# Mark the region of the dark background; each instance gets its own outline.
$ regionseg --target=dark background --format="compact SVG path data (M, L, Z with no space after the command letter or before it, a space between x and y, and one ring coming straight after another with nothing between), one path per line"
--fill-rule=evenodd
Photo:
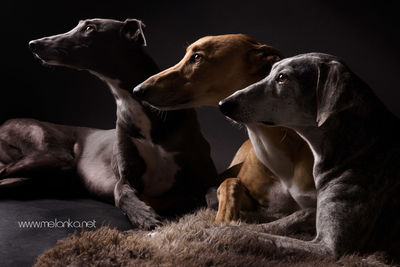
M138 18L144 21L147 26L146 31L149 52L163 70L179 61L184 54L186 46L203 36L231 33L245 33L259 41L276 47L288 56L306 52L323 52L333 54L343 58L352 69L374 89L376 93L395 114L400 115L398 82L399 42L398 37L399 33L398 10L393 1L375 1L371 4L364 1L240 1L164 1L159 3L152 1L54 1L50 2L36 1L25 2L8 0L1 3L1 59L0 124L9 118L28 117L57 123L102 128L113 128L115 124L115 107L113 99L105 85L99 80L86 72L80 72L63 68L47 68L42 66L33 57L28 48L28 41L34 39L67 31L76 25L79 19L99 17L123 20L128 17ZM203 108L198 111L204 134L211 144L215 161L219 170L225 167L246 135L245 131L231 126L215 108Z
M3 0L0 4L0 47L1 57L0 124L9 118L28 117L57 123L102 128L113 128L115 124L115 106L112 96L101 81L87 73L61 68L45 68L34 59L28 48L29 40L68 31L77 24L80 19L99 17L123 20L128 17L139 18L147 24L146 35L149 52L162 69L175 64L184 54L186 46L202 36L231 33L245 33L259 41L276 47L288 56L306 52L326 52L343 58L352 69L374 89L376 93L395 114L400 115L398 82L399 78L399 34L398 9L394 1L324 1L320 0L266 1L165 1L158 3L154 1L59 1L31 1ZM31 201L1 200L0 205L0 266L32 266L37 256L55 244L56 240L69 234L65 229L33 229L21 230L15 223L19 220L41 220L70 218L80 220L87 218L102 221L121 230L130 228L130 224L120 211L105 203L89 200L35 200ZM237 148L246 136L245 131L231 126L215 108L201 108L198 113L204 134L211 144L214 158L219 171L227 166Z

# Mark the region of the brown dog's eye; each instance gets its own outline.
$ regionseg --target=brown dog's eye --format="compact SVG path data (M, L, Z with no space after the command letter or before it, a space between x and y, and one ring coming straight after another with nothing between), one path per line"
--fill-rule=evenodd
M283 84L284 83L288 80L288 76L286 74L280 73L282 74L279 74L276 80L279 84Z
M192 55L191 60L192 63L197 64L201 62L202 58L202 56L200 54L196 53Z
M86 26L84 31L86 32L84 33L90 33L94 31L95 30L94 26L90 25L89 25L87 26Z

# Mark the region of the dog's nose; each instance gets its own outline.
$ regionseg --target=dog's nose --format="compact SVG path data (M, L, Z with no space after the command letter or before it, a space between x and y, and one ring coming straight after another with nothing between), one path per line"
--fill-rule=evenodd
M139 98L142 99L145 97L147 90L145 90L145 88L141 85L143 84L140 84L136 86L133 90L133 94L134 96Z
M32 52L36 52L39 48L40 47L40 43L38 41L34 40L32 41L30 41L29 44L29 48L30 48Z
M237 105L235 101L225 100L221 100L219 103L219 108L222 113L227 116L231 115L236 108Z

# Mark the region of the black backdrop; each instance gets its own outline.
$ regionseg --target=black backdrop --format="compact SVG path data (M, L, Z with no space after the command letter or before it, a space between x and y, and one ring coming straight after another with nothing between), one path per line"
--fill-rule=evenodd
M352 69L374 89L376 93L396 115L400 115L398 80L399 76L399 34L398 11L393 1L375 1L371 4L364 1L320 1L316 0L302 1L167 1L160 2L150 1L31 1L27 2L6 0L1 2L1 59L0 124L9 118L22 117L29 117L57 123L104 128L113 128L115 124L115 107L111 95L101 81L85 72L80 72L63 68L44 68L32 56L27 45L29 40L66 31L75 26L79 19L99 17L119 19L123 20L128 17L138 18L144 21L147 26L146 31L149 52L162 69L175 64L184 54L186 46L202 36L230 33L246 33L260 42L269 44L281 50L287 57L306 52L323 52L333 54L343 58ZM246 136L244 130L233 127L214 108L201 108L199 115L204 134L212 145L214 158L220 170L227 165L234 152Z

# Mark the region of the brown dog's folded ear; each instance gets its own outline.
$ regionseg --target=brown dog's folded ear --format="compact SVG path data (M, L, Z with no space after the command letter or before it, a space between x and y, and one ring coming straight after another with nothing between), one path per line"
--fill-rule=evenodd
M145 39L144 31L145 25L142 21L135 19L130 19L130 18L125 20L121 29L121 36L122 36L128 39L128 40L137 42L143 45L143 46L147 46L146 37Z
M261 44L253 44L254 48L250 50L249 54L250 66L250 72L255 74L259 74L262 76L268 75L270 71L272 66L275 62L280 61L283 57L282 53L276 49L270 46Z
M355 103L354 92L351 87L351 81L352 74L344 64L338 61L331 61L331 62L322 64L318 69L317 92L316 91L317 101L317 116L316 120L318 127L324 124L328 118L334 114L352 107Z

